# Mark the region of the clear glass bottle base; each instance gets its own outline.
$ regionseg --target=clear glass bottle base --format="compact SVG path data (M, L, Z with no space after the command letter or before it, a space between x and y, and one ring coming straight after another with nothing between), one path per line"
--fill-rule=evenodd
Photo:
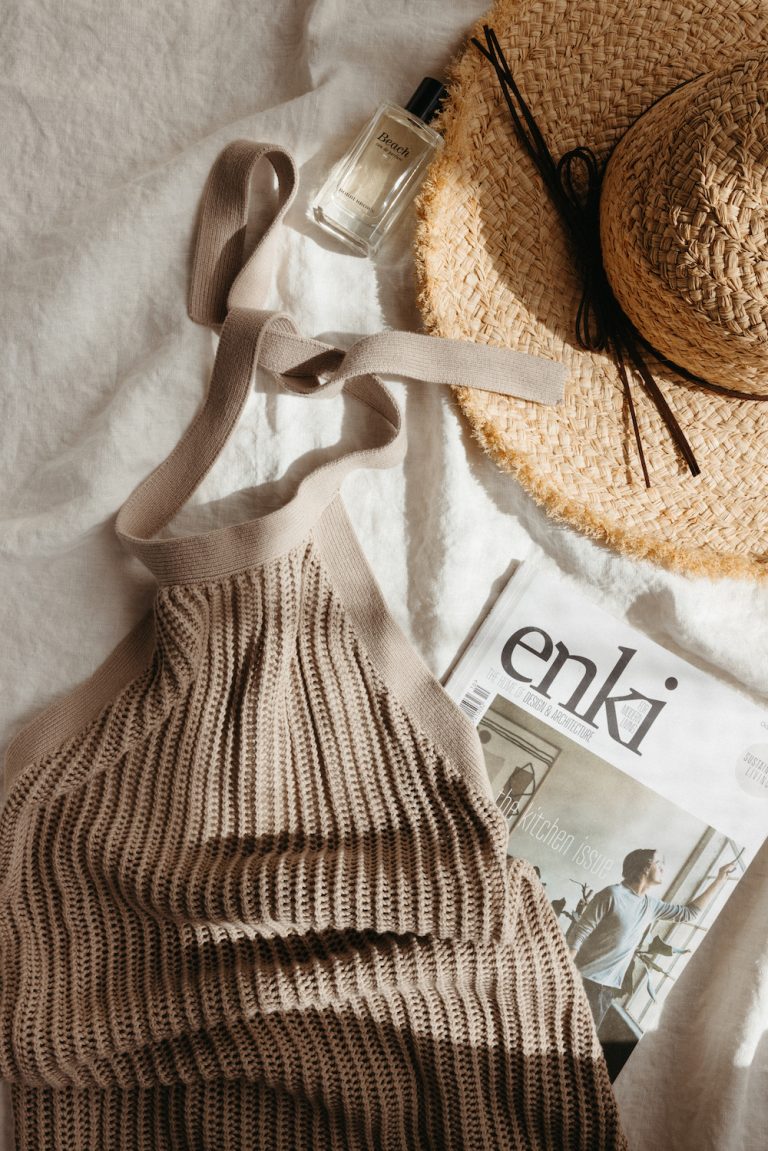
M322 204L317 203L312 206L312 217L319 226L358 254L364 256L372 255L377 251L381 237L371 237L370 229L366 229L355 217L350 215L347 220L343 218L345 214L340 213L342 220L329 215Z

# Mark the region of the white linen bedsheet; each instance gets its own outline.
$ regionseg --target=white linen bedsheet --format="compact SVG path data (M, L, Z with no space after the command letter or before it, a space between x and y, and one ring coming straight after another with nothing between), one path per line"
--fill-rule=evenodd
M89 674L151 602L152 580L120 550L112 531L115 509L176 441L201 400L212 357L212 336L186 319L185 298L190 240L199 194L214 156L234 137L273 141L291 149L300 165L302 186L284 227L273 298L309 335L336 334L341 342L387 327L419 327L407 222L374 262L350 256L305 218L310 195L380 100L405 101L423 75L440 75L484 4L433 0L345 3L341 0L177 0L141 5L108 0L5 0L0 18L2 310L2 484L1 541L4 671L0 741L4 744L42 706ZM397 381L392 385L404 409L410 447L402 469L354 474L343 486L344 502L395 616L434 672L442 676L515 562L537 551L600 603L745 692L764 698L768 690L768 584L690 579L620 557L547 518L513 480L500 474L471 439L446 388ZM750 869L667 1002L663 1032L646 1036L616 1087L632 1148L733 1151L764 1147L768 1120L768 854L764 851ZM294 460L347 434L334 403L279 397L258 383L231 447L196 499L220 501L227 492L259 483L266 499L280 496L279 477Z

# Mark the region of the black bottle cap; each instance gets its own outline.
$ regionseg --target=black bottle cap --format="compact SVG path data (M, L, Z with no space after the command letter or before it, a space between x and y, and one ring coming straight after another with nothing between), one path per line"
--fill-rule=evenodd
M442 83L430 77L426 77L421 82L405 107L408 112L427 123L433 118L439 109L440 104L446 93L446 89Z

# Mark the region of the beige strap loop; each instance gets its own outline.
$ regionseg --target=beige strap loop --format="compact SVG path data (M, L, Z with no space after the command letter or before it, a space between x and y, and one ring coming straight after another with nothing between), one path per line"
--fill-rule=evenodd
M204 188L199 213L188 302L188 314L195 322L214 328L223 324L231 307L260 307L266 298L274 265L273 248L282 219L295 196L298 176L292 156L281 147L238 140L227 146L214 163ZM248 260L244 260L250 181L255 169L263 160L269 162L274 169L278 184L276 214Z

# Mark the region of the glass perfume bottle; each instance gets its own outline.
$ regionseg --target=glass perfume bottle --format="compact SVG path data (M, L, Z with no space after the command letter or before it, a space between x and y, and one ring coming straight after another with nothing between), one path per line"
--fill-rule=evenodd
M339 163L334 167L312 206L313 217L319 225L363 255L374 255L383 239L417 191L430 160L443 145L442 136L429 125L446 90L440 82L431 78L425 78L404 108L391 103L381 105L368 124Z

